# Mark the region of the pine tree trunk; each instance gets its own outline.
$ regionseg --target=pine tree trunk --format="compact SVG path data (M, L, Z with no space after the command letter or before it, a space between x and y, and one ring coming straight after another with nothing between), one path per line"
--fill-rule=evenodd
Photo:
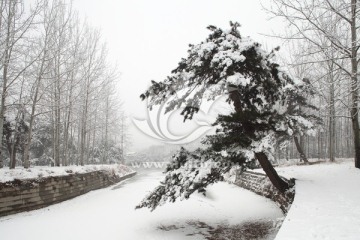
M259 153L255 153L255 155L264 171L269 178L272 184L282 193L283 193L288 189L291 187L282 179L279 176L269 160L265 153L261 152L257 152ZM242 112L241 104L239 99L238 90L232 91L229 90L229 96L233 103L236 112Z
M272 184L282 193L283 193L290 188L289 184L286 182L281 178L279 176L269 160L265 153L261 152L257 153L255 153L255 155L259 162L262 168L266 174L269 178Z
M305 154L301 145L297 136L294 136L294 140L296 148L300 155L300 160L304 162L305 163L309 163L309 162Z

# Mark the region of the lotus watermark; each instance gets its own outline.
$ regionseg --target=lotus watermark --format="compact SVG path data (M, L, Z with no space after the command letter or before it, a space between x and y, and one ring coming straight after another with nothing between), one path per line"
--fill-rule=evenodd
M213 123L219 113L224 110L224 104L219 109L219 107L224 101L223 96L210 103L202 105L194 118L187 123L183 123L183 116L180 116L181 108L165 114L165 109L168 101L153 109L152 111L147 108L146 117L145 119L133 118L132 122L141 132L150 137L161 142L171 144L185 144L190 143L198 139L214 128Z

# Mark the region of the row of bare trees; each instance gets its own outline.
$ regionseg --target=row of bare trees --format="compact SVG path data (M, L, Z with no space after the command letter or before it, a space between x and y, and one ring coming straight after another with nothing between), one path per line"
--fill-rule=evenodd
M360 3L356 0L272 0L263 4L266 10L274 17L283 19L287 25L287 30L285 34L275 36L281 38L291 45L288 55L292 55L291 68L296 75L309 78L318 91L318 97L310 100L316 101L320 107L319 116L324 118L324 126L320 128L318 135L311 138L303 139L303 144L309 156L322 158L328 156L332 162L337 157L344 157L355 156L355 167L360 168L360 145L359 110L359 82L358 77L359 73L358 66L360 59L359 49L360 45L359 33L360 25ZM291 150L287 150L288 155Z
M99 31L80 19L79 15L72 7L71 2L62 0L41 0L28 2L21 0L0 0L0 43L1 97L0 120L0 136L4 136L0 144L0 168L7 164L12 168L21 163L26 169L32 164L52 164L56 166L73 164L102 163L121 161L123 149L124 116L121 110L121 103L118 99L116 90L118 86L118 73L116 67L111 65L108 60L108 53Z

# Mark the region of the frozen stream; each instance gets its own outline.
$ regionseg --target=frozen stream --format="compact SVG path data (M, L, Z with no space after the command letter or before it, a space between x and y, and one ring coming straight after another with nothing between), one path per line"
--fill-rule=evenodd
M272 223L283 216L281 212L273 202L228 183L219 183L209 187L207 197L195 194L188 200L178 202L160 207L151 213L148 209L135 210L134 208L150 190L154 188L162 178L162 174L158 171L139 172L138 175L114 186L92 192L62 203L38 210L8 216L0 218L0 240L17 240L21 239L28 240L97 240L101 239L112 240L181 239L222 239L209 237L209 231L217 232L219 237L222 233L218 231L217 226L222 226L224 230L232 226L239 226L253 222L264 222Z

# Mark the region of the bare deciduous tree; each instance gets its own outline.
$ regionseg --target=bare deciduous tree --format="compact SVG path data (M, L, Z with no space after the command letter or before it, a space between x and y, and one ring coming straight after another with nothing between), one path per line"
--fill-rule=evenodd
M357 21L359 14L358 4L357 0L324 0L326 1L317 0L309 1L271 0L272 6L267 8L273 15L285 19L289 25L291 30L286 36L281 36L287 39L306 42L306 44L311 45L313 50L312 54L322 53L323 59L318 59L318 62L325 61L331 61L331 64L347 75L350 87L351 101L351 105L349 108L353 132L353 138L355 153L355 167L360 168L360 135L358 107L358 69L357 65L360 60L358 54L359 46L359 40L357 35L359 30L359 25ZM330 102L331 114L334 114L334 103ZM334 128L335 119L331 119L332 123L330 125ZM331 131L331 139L334 139L333 131ZM330 149L334 149L332 140ZM335 53L329 57L329 53Z

